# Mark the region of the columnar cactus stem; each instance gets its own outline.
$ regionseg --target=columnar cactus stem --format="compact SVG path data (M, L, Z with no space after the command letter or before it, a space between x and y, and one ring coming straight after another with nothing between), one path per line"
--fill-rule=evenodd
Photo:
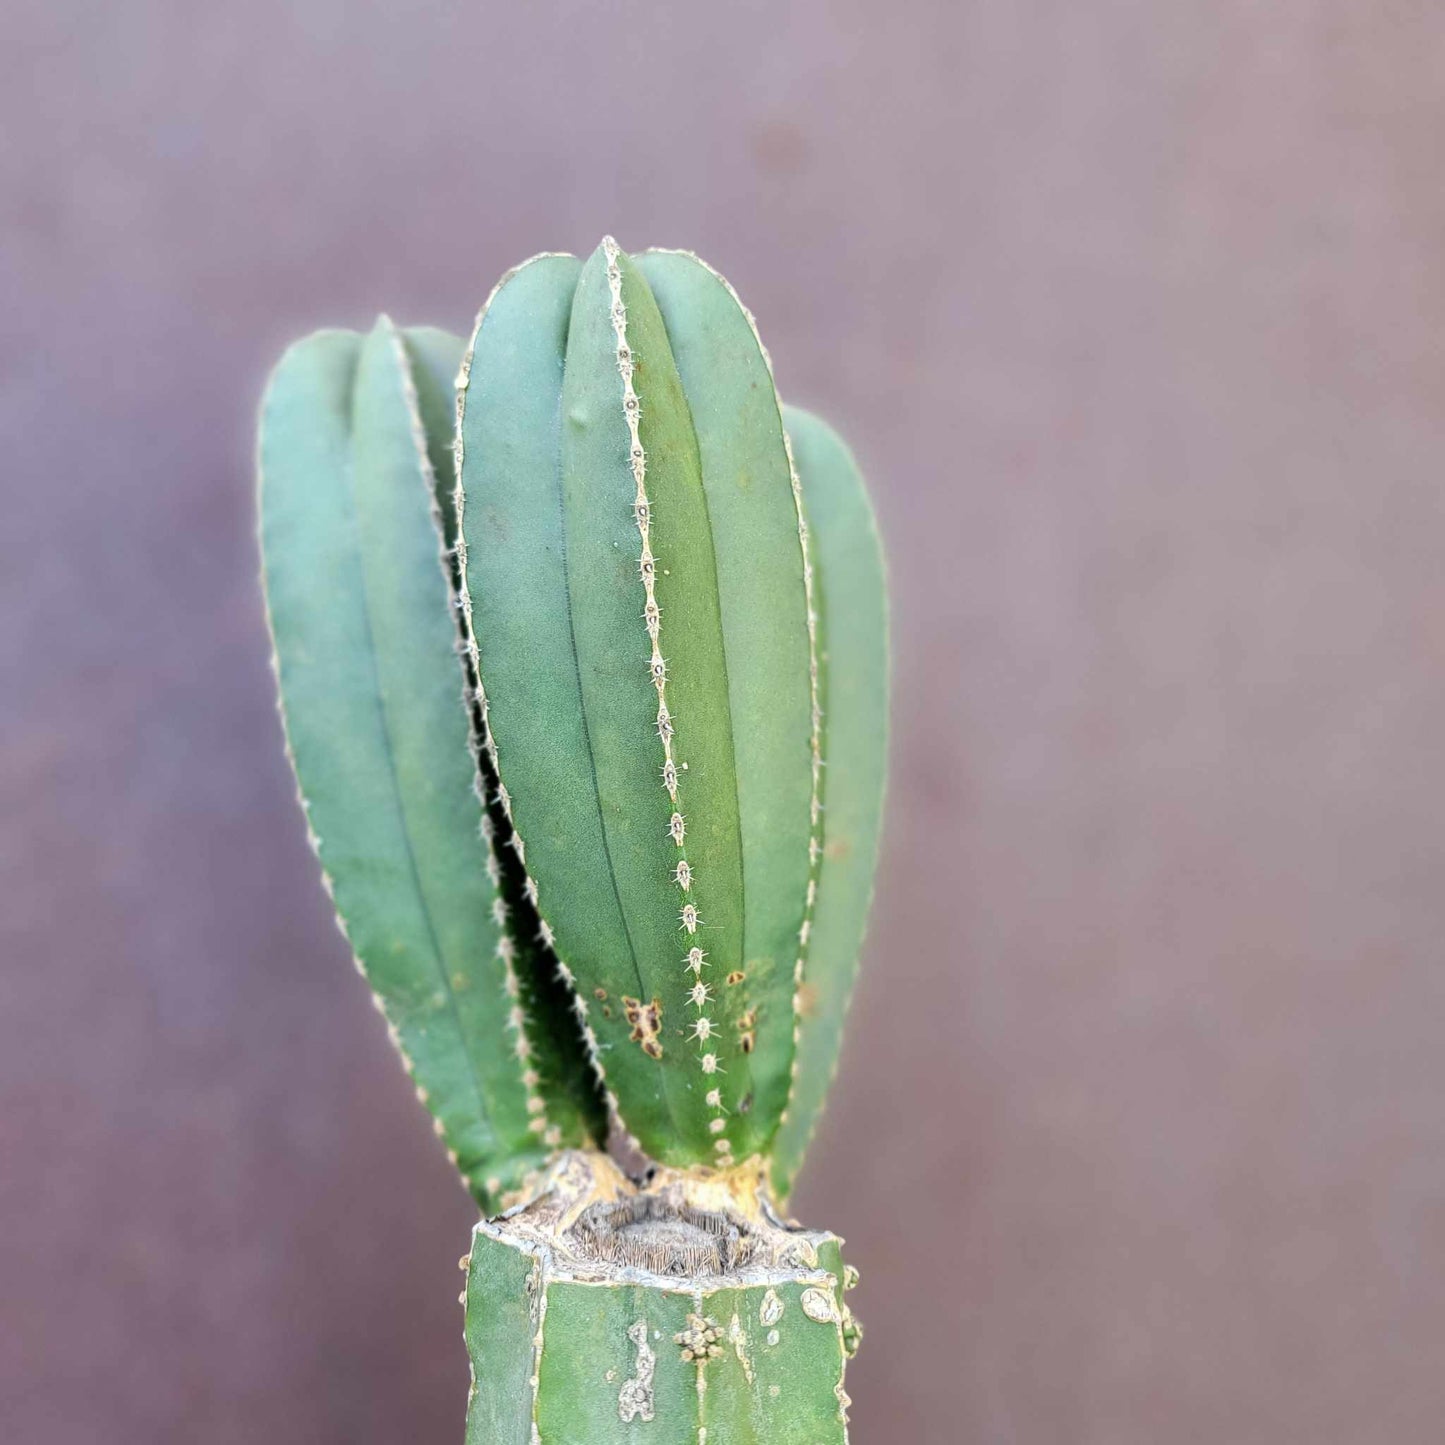
M292 347L273 376L261 417L262 534L266 592L286 732L312 840L343 928L411 1075L458 1167L485 1208L494 1208L561 1144L586 1142L592 1132L555 1083L558 1136L551 1146L531 1131L530 1097L512 1042L513 1010L499 948L505 936L505 909L491 878L472 777L452 615L433 520L431 459L418 449L396 330L384 318L369 336L324 332ZM450 341L431 334L416 339L430 355Z
M836 1239L782 1222L770 1200L787 1198L832 1076L867 911L881 810L887 671L881 558L860 476L842 444L816 417L781 407L754 321L723 278L685 251L627 255L608 237L587 261L549 252L507 273L482 308L469 344L434 330L319 333L286 353L267 390L259 443L264 574L287 741L328 890L422 1100L483 1210L468 1259L466 1336L474 1370L468 1441L528 1445L646 1439L704 1445L847 1440L843 1364L858 1341ZM630 1144L635 1178L598 1151L610 1140Z
M830 1445L846 1441L848 1399L842 1381L856 1331L843 1293L851 1281L834 1236L783 1225L769 1212L758 1175L729 1174L723 1184L683 1171L663 1171L640 1191L604 1155L575 1153L562 1156L527 1207L476 1226L465 1267L466 1336L473 1369L467 1421L467 1445L529 1445L536 1441L620 1445L638 1439L662 1445Z

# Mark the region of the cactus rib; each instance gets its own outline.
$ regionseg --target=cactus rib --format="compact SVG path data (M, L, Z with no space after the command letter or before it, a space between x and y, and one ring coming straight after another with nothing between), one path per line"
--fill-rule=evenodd
M573 256L542 252L504 274L481 307L456 377L455 464L458 589L466 655L476 679L486 757L498 780L494 795L511 830L538 916L539 941L555 952L612 1123L630 1140L587 1007L557 928L542 905L536 860L551 853L593 861L606 846L599 805L572 812L566 820L566 842L554 849L552 826L528 814L528 794L585 796L591 753L582 712L555 479L560 467L560 405L562 357L579 262ZM483 678L498 679L506 697L519 696L550 718L556 746L536 781L527 772L530 756L524 745L508 764L513 790L503 785L498 733L507 734L510 712L504 704L499 728ZM628 941L613 880L563 867L552 874L570 885L556 890L566 936L568 911L575 908L612 948ZM483 516L468 515L466 476L485 478L474 490L489 503ZM534 607L538 595L564 599L563 607ZM486 643L478 639L480 601L486 605ZM469 456L466 438L476 432L483 441ZM530 834L534 864L526 862ZM492 348L504 354L493 364Z
M470 727L471 752L478 770L473 789L484 810L478 826L486 854L486 873L497 894L492 907L499 930L494 952L502 964L504 993L509 1001L505 1016L525 1095L528 1128L551 1150L562 1146L563 1127L551 1118L547 1099L541 1089L541 1076L534 1066L533 1049L552 1047L552 1037L537 1027L538 1020L524 1008L517 966L517 945L512 933L515 910L502 887L501 863L497 855L494 824L488 812L488 794L476 726L477 716L469 701L478 683L469 659L463 653L463 704ZM440 494L445 489L431 455L427 429L424 422L415 366L401 331L383 317L394 354L419 469L422 476L439 547L439 560L450 589L456 574L449 557L453 544ZM461 346L454 338L434 332L427 349L454 359ZM489 1189L501 1182L493 1179Z
M786 1099L793 1060L795 971L807 918L818 740L810 722L807 567L781 417L768 356L749 312L725 278L690 252L651 250L636 259L658 303L696 430L717 575L743 850L742 894L743 963L722 991L733 1005L732 1024L751 1056L753 1148L767 1148Z
M383 320L369 337L327 332L294 346L276 369L263 406L259 447L263 578L285 731L313 842L342 927L419 1093L468 1183L484 1203L493 1204L545 1158L546 1150L527 1130L526 1092L499 1023L502 979L490 958L497 932L470 793L464 715L457 710L458 674L428 491L391 324ZM588 1136L573 1117L561 1137L582 1141Z
M461 594L464 547L458 525L455 490L455 376L465 349L461 339L430 327L396 333L403 358L412 361L407 371L408 393L416 408L414 433L420 447L426 447L432 482L433 518L442 547L442 565L458 626L457 639L464 683L462 697L475 773L473 788L484 812L479 829L487 850L487 873L499 894L497 956L504 966L508 1022L528 1099L529 1127L551 1149L559 1148L569 1134L553 1119L559 1108L576 1111L592 1139L605 1139L607 1127L604 1106L587 1055L587 1041L573 1013L573 995L556 959L541 941L534 883L526 876L522 848L503 807L488 742L484 693L467 644L466 614ZM564 1106L551 1097L555 1091L567 1098Z
M799 408L786 406L784 416L809 517L816 562L819 687L827 717L828 787L809 960L800 994L798 1046L794 1089L773 1145L772 1180L778 1197L786 1200L815 1128L837 1065L841 1037L871 903L879 842L887 744L888 630L882 550L863 479L845 444L826 423Z
M717 1073L718 1053L715 1024L707 1011L717 1000L702 974L707 960L696 935L704 922L697 912L694 868L687 858L685 817L678 764L673 745L675 726L667 701L667 664L660 651L661 612L657 598L657 564L651 548L652 506L646 487L647 453L641 438L641 403L633 382L635 368L627 328L628 310L624 299L619 249L610 236L603 243L618 371L622 382L622 406L628 430L630 468L636 485L633 514L640 541L639 568L645 595L643 618L651 649L647 667L657 695L656 730L662 746L662 781L673 811L667 828L678 853L671 875L679 891L678 907L688 953L682 963L685 977L691 975L687 998L693 1012L690 1040L696 1044L705 1097L718 1165L733 1164L732 1140L727 1135L727 1114ZM662 1040L654 1038L643 1041L644 1049L661 1058ZM700 831L694 819L694 837Z

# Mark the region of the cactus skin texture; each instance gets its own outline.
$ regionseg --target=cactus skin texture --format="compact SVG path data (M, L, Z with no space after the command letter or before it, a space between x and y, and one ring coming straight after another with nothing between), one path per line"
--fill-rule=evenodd
M492 1209L559 1145L588 1143L594 1132L563 1086L518 1062L519 1045L542 1055L558 1055L557 1039L536 1029L530 1039L508 979L506 913L489 872L491 852L476 799L453 616L433 515L433 464L424 445L416 373L456 355L453 339L434 332L401 333L384 319L367 337L341 331L321 333L293 346L274 373L261 414L260 456L263 572L286 733L313 842L343 928L413 1079L458 1167L484 1209Z
M807 965L797 1001L797 1036L793 1091L772 1147L771 1178L776 1198L786 1200L810 1142L832 1080L872 898L882 817L889 689L886 592L882 550L862 474L843 440L821 419L797 407L784 406L784 419L801 483L815 562L817 626L824 755L827 761L822 836Z
M472 1366L466 1438L468 1445L533 1445L536 1441L619 1445L639 1439L654 1445L840 1445L848 1439L844 1368L858 1336L843 1293L851 1282L835 1236L781 1226L738 1178L709 1190L666 1171L639 1194L604 1156L563 1155L536 1199L524 1210L476 1226L466 1268L466 1335ZM690 1200L666 1226L658 1224L650 1202L670 1195Z
M779 1220L832 1079L869 905L881 817L888 682L882 555L862 479L843 442L819 419L780 404L754 322L725 281L690 253L651 250L630 258L608 238L589 259L546 253L507 273L483 307L469 341L380 319L370 334L324 331L293 345L274 371L261 409L259 527L281 712L310 836L343 930L439 1136L484 1213L467 1260L466 1336L474 1370L466 1439L494 1445L645 1440L706 1445L847 1440L843 1366L858 1341L837 1240ZM656 1162L629 1180L603 1150L611 1140Z

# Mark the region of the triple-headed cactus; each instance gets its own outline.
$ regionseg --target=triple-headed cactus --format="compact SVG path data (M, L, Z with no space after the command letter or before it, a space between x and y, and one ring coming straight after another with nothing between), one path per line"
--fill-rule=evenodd
M485 1213L468 1256L467 1337L474 1364L467 1439L480 1445L651 1440L658 1445L845 1440L842 1363L857 1341L836 1241L778 1220L830 1083L871 891L881 805L887 682L882 564L861 477L838 437L814 416L780 405L753 321L723 278L686 252L623 254L609 238L589 260L543 254L506 275L484 306L469 344L437 331L322 332L292 347L274 373L260 419L261 539L283 719L311 835L344 930L440 1136ZM655 1164L631 1181L601 1153L610 1138Z

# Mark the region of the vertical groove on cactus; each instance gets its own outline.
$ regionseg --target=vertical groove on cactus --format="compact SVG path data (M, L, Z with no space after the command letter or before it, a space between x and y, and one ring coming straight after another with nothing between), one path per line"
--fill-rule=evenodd
M525 1094L529 1128L552 1150L562 1145L562 1127L550 1117L547 1102L540 1089L540 1076L533 1064L533 1035L540 1025L525 1014L516 967L516 944L512 933L515 917L501 894L501 868L496 849L494 824L486 811L489 803L485 778L481 771L486 737L476 729L484 719L473 703L480 693L480 683L469 656L464 651L462 697L474 759L479 767L473 789L483 810L478 829L485 850L487 876L494 890L493 915L499 930L494 952L502 965L506 1002L502 1004ZM448 555L454 549L438 497L438 480L429 455L428 442L411 361L399 330L384 317L400 377L414 446L438 540L440 565L450 596L456 584L456 571Z
M650 250L635 258L660 310L696 432L718 588L742 843L742 958L722 980L730 1036L747 1057L751 1075L748 1148L767 1149L787 1096L793 1056L794 967L805 909L809 867L811 759L806 602L796 504L791 485L780 411L767 356L750 316L727 281L690 252Z
M690 979L687 998L694 1011L688 1040L697 1044L699 1067L706 1080L705 1101L712 1114L708 1129L715 1137L714 1148L719 1166L733 1163L731 1142L726 1136L726 1113L715 1077L719 1067L712 1020L707 1010L713 994L702 973L708 962L696 936L701 923L692 894L693 873L686 852L686 821L681 796L679 770L673 747L674 727L667 703L667 666L660 650L661 619L655 588L656 561L651 549L651 505L646 488L646 453L640 437L640 401L633 384L634 363L627 333L627 317L617 243L609 236L603 241L616 350L617 367L622 383L623 408L628 430L630 467L636 486L633 514L640 540L639 568L645 595L643 618L650 645L648 675L657 692L656 730L662 746L662 781L673 809L667 830L677 849L677 860L671 875L679 890L679 920L686 935L687 954L681 965ZM664 1049L660 1039L654 1035L643 1040L643 1049L659 1059Z
M465 453L464 430L467 396L477 339L495 299L511 279L540 260L565 259L558 253L541 253L506 272L486 298L474 323L472 338L461 359L455 381L454 469L455 485L452 500L454 520L454 586L462 639L462 652L471 688L472 711L479 750L477 767L485 801L488 792L509 835L517 865L523 876L524 897L537 918L536 941L551 959L557 981L563 986L611 1122L631 1140L602 1064L599 1045L590 1023L587 1007L573 973L558 949L555 934L542 909L538 884L526 864L525 841L514 816L510 796L503 782L482 674L467 563L466 496L463 479Z
M461 419L469 592L501 771L559 949L571 969L625 1126L652 1156L682 1165L718 1159L716 1121L723 1098L747 1138L748 1068L736 1043L709 1048L713 1087L701 1087L696 1020L720 1015L698 1012L690 994L698 979L679 966L694 947L710 969L733 974L741 959L740 857L736 785L710 530L691 423L655 304L625 256L618 257L643 448L657 617L666 618L665 705L675 732L673 770L687 801L673 808L656 731L659 704L645 622L630 431L622 402L606 253L601 247L585 265L559 257L518 271L497 295L477 333Z
M428 492L428 476L407 389L411 369L384 319L369 338L329 332L297 345L276 368L263 407L259 449L263 578L285 734L312 840L343 931L417 1091L460 1172L483 1203L493 1205L546 1157L546 1147L526 1130L526 1091L503 1040L500 975L485 961L497 937L488 910L493 900L466 790L466 725L456 708L458 678ZM574 1112L558 1135L559 1142L586 1139Z
M546 911L546 931L572 976L575 997L593 1004L586 1018L590 1044L618 1129L654 1140L665 1132L668 1113L662 1081L650 1060L639 1077L640 1051L629 1042L623 995L644 994L609 852L608 836L583 694L562 474L564 463L564 370L580 264L575 258L552 255L536 258L507 276L484 308L458 379L457 442L471 629L486 681L490 726L514 822L526 844L525 859ZM619 1079L627 1084L627 1111L618 1108ZM609 341L609 374L616 375Z
M571 992L557 973L557 964L537 938L540 923L521 859L522 847L499 803L499 784L485 750L486 724L481 705L484 695L466 649L459 558L462 552L455 509L454 378L465 348L460 339L429 327L396 334L397 355L405 362L409 405L413 408L413 433L429 484L433 518L440 545L439 559L456 619L463 711L467 718L474 771L473 789L483 811L478 825L486 850L486 872L497 893L492 909L499 932L495 951L504 968L505 1014L527 1094L528 1128L553 1150L575 1135L577 1119L593 1139L605 1138L607 1125L582 1038L572 1015Z
M269 629L273 640L271 663L277 686L277 707L283 730L286 754L297 782L297 797L307 819L307 840L321 867L322 884L335 910L334 923L352 951L352 962L371 990L373 1005L384 1020L389 1038L413 1084L419 1101L425 1106L432 1104L430 1093L420 1081L417 1065L402 1033L392 1017L381 986L373 980L368 964L353 939L338 899L336 885L326 861L323 841L312 824L312 805L305 792L287 709L276 609L272 607L272 588L268 583L268 574L263 570L263 596ZM360 364L362 338L346 334L336 338L350 349L342 406L348 426L354 414L354 396ZM459 1146L445 1117L438 1112L433 1119L434 1131L443 1144L453 1165L460 1168ZM448 1006L456 1016L456 998L436 950L436 934L426 916L426 936L440 971ZM478 1117L485 1120L479 1075L464 1043L463 1047ZM363 590L359 613L364 656L375 653ZM265 483L268 434L266 427L267 408L263 407L258 443L263 487ZM411 884L421 893L414 857L406 843L407 869ZM395 769L389 762L386 770L391 792L399 789ZM496 1149L497 1139L489 1129L484 1148ZM306 343L300 343L285 360L297 355ZM379 680L372 679L376 695L381 693ZM401 829L405 844L405 823Z

